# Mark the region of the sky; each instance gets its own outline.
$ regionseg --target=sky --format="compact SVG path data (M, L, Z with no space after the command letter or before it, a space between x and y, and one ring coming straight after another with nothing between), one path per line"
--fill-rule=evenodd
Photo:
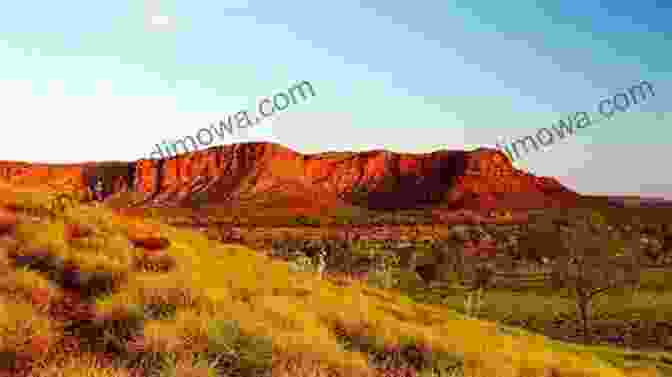
M387 149L397 152L429 152L440 149L472 149L492 146L536 133L579 111L596 112L598 103L646 80L655 87L655 96L561 141L524 155L513 164L536 175L557 177L561 183L583 194L645 195L672 198L672 175L668 173L672 87L672 3L667 0L642 0L637 2L560 0L534 1L439 0L418 2L341 0L334 2L231 0L147 0L98 2L26 0L4 4L0 17L0 119L6 133L0 160L54 163L148 158L158 142L195 135L200 129L245 109L254 112L259 101L308 80L316 94L250 127L212 142L212 146L244 141L272 141L304 153L341 150Z

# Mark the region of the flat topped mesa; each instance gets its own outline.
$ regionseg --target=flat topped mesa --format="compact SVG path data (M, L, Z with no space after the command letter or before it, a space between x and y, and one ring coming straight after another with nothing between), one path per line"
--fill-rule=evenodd
M383 150L303 154L276 143L252 142L215 147L166 159L119 162L75 164L64 166L0 162L0 178L19 184L48 180L63 181L61 175L68 175L85 189L90 176L102 177L107 195L126 190L137 191L155 202L179 204L197 191L206 191L211 203L230 202L237 198L268 197L285 203L276 205L307 209L338 207L348 204L353 191L358 190L366 193L365 201L372 207L410 208L428 204L450 204L467 207L492 202L496 206L511 198L540 206L559 200L571 200L578 196L552 178L537 177L514 168L505 154L495 149L481 148L471 151L441 150L429 153L400 153Z

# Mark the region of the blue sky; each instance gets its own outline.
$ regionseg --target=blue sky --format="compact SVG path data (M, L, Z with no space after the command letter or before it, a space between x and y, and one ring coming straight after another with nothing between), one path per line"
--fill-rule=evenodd
M669 158L672 82L670 43L672 39L672 2L645 0L635 3L611 1L512 1L447 0L419 2L359 1L316 2L235 0L219 1L184 0L91 2L65 0L57 3L26 0L4 4L0 17L0 96L2 100L0 119L7 132L0 159L57 162L145 159L159 141L195 134L201 128L243 109L254 109L258 101L305 79L313 85L316 96L214 145L249 140L276 141L304 153L332 150L362 150L378 148L409 152L427 152L439 149L472 149L522 137L578 111L594 112L598 102L646 79L655 86L656 96L626 112L515 162L516 166L540 175L553 176L582 193L640 194L672 197L672 178L665 168Z

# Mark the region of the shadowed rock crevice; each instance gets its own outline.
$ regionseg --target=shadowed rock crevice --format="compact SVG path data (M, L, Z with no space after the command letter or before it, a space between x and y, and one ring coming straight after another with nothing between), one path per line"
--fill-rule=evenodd
M103 194L105 198L118 192L127 191L135 191L135 186L136 168L135 163L123 162L103 162L101 163L89 163L82 166L81 173L81 180L84 185L90 189L93 190L98 180L101 179L103 183Z

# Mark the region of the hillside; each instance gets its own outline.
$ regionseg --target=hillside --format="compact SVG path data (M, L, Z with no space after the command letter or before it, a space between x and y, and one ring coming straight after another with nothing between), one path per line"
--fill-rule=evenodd
M520 332L506 334L494 323L467 319L450 310L438 306L418 304L404 296L354 281L328 281L310 273L292 272L287 263L271 260L245 247L218 244L193 231L181 230L159 223L120 216L102 207L78 206L60 215L49 212L47 194L4 186L0 188L2 210L0 259L3 272L0 281L0 337L5 371L10 367L13 376L92 376L124 377L140 371L145 375L160 375L199 376L415 376L415 370L390 369L384 372L371 366L371 360L413 350L413 365L428 365L444 372L455 370L466 376L647 376L655 373L641 369L619 370L598 359L592 351L562 344L537 335Z
M537 177L514 168L503 153L489 149L480 149L471 152L442 150L426 154L410 154L381 151L301 154L283 146L271 143L246 143L211 148L163 160L141 160L133 162L116 162L63 165L34 164L8 161L0 162L0 180L17 185L47 185L56 190L83 190L88 182L102 176L108 195L127 190L136 191L142 198L141 204L161 206L184 204L196 193L205 192L209 204L232 205L251 202L260 207L273 207L296 213L318 213L352 203L354 192L365 192L367 206L380 209L414 208L425 205L479 209L500 207L519 208L537 208L560 204L573 203L578 195L551 178Z

